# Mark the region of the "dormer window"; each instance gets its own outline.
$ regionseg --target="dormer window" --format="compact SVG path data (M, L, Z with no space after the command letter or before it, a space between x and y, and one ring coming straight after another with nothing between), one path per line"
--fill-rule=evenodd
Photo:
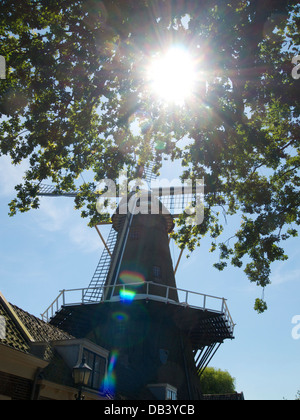
M177 389L171 385L169 384L148 384L147 386L157 400L177 400Z
M166 400L177 400L177 392L176 388L172 387L169 385L167 385L166 388Z
M84 358L87 365L92 369L87 387L92 390L99 391L107 372L108 359L109 355L109 351L99 346L87 339L69 339L67 340L60 340L53 343L54 348L63 359L68 367L71 369L78 364L80 364Z
M84 348L83 353L85 358L88 365L88 366L92 368L92 371L90 377L89 382L87 386L90 388L95 389L99 389L103 380L105 376L106 370L106 358L103 357L89 350L85 349Z

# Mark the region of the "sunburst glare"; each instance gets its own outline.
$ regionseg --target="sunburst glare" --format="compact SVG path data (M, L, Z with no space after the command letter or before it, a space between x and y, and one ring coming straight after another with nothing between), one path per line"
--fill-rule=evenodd
M192 57L188 51L182 47L173 47L162 56L158 56L154 58L148 69L148 79L153 92L159 97L165 101L179 105L183 105L186 99L192 95L195 86L196 78L196 73L195 64Z

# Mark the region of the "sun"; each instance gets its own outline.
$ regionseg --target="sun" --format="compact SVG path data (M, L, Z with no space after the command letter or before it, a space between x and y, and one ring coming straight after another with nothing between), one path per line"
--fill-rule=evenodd
M159 97L165 101L170 103L174 103L178 105L183 105L187 98L191 96L195 87L196 75L195 64L190 54L186 49L179 47L173 47L166 52L163 56L155 57L150 64L148 72L148 78L152 91Z

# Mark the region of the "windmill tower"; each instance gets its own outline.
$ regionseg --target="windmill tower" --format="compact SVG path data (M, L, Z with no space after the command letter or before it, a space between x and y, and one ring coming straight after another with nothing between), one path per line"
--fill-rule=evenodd
M97 227L98 232L105 245L103 254L88 288L80 290L81 298L76 303L68 301L69 294L73 292L64 290L42 316L49 322L79 338L88 338L97 344L110 350L112 356L107 381L103 384L109 391L126 399L175 399L194 400L201 399L199 377L223 341L233 338L234 325L228 310L225 299L192 292L177 288L169 246L169 233L174 229L174 212L176 197L183 201L188 199L181 188L172 188L166 194L160 189L129 194L120 201L118 209L112 217L112 229L106 242ZM44 187L39 190L41 195L56 195L55 190ZM188 193L193 194L193 188Z

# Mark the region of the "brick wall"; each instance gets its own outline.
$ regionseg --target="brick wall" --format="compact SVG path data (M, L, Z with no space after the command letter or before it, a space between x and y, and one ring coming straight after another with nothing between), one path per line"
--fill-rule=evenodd
M32 381L13 375L1 372L0 373L0 395L9 397L14 400L30 400L32 388Z

